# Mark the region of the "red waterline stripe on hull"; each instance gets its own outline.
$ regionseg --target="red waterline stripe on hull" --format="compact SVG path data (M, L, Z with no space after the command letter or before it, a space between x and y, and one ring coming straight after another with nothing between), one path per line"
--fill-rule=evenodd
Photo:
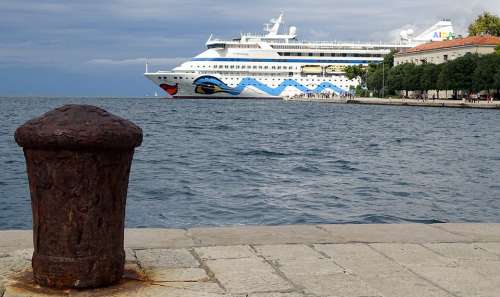
M166 84L161 84L160 87L168 93L168 94L173 96L173 95L177 94L178 90L178 84L177 84L174 86Z

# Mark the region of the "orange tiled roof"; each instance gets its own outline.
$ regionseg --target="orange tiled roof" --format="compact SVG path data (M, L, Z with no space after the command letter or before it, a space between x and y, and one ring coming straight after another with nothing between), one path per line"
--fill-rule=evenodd
M492 35L486 35L482 36L472 36L450 40L434 42L426 43L410 49L403 53L409 53L425 51L439 49L449 48L462 46L473 45L500 45L500 37L490 36Z

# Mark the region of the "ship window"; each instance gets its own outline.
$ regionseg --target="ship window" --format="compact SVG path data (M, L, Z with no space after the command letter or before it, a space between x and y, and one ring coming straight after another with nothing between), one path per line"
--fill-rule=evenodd
M259 69L262 69L262 66L259 66Z
M166 78L168 77L163 77L164 80L168 79Z
M163 78L159 77L157 78L160 80Z
M309 53L308 55L311 56L313 56L313 53Z
M174 79L177 79L177 77L174 77Z

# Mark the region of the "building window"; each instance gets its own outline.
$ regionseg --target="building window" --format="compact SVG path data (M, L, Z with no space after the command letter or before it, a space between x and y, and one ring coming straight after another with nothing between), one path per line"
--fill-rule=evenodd
M448 61L448 55L444 55L443 57L444 61Z

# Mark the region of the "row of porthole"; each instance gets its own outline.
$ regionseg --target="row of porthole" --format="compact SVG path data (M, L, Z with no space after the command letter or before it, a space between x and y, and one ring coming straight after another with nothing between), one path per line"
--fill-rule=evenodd
M300 67L288 66L267 66L245 65L194 65L190 65L190 68L198 68L219 69L243 69L241 70L249 69L247 70L254 69L262 69L269 70L267 69L276 70L294 70L294 69L298 70L299 68Z
M165 77L158 77L159 81L160 80L164 79L162 80L166 80L169 78ZM179 80L185 79L182 77L173 77L174 80L181 79ZM186 79L190 79L191 78L184 78Z
M325 80L317 79L312 79L310 80L305 80L307 82L313 82L315 81L320 82ZM182 77L173 77L174 80L180 79L181 80L184 78ZM267 79L266 77L265 81L271 80L275 81L276 80L281 80L279 79ZM228 78L228 79L232 80L236 80L239 78ZM163 77L163 80L167 80L167 77ZM158 77L159 80L162 80L162 77ZM303 79L300 79L301 82L304 81ZM341 83L344 80L340 80ZM348 82L348 80L345 80L345 82ZM339 81L335 81L333 82L337 82ZM190 78L185 78L188 79Z

